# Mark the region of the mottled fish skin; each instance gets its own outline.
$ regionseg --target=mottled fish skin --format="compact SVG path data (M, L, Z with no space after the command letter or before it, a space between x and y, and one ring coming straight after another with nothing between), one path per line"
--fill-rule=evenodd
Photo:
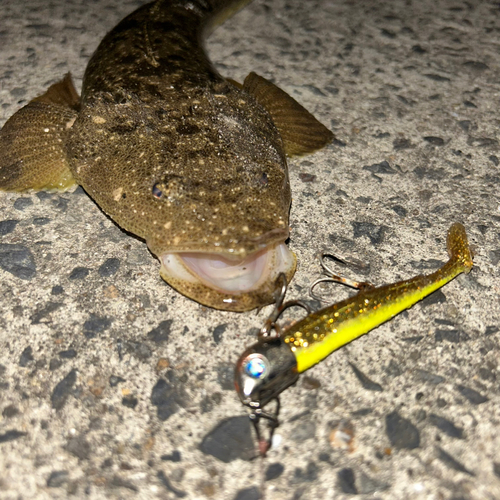
M146 239L150 251L159 256L167 252L215 252L244 257L267 246L285 241L288 235L288 218L291 196L285 155L280 136L269 114L254 98L226 81L212 66L199 42L209 21L223 6L224 2L191 1L188 8L186 2L159 2L145 5L125 19L105 37L89 63L84 77L80 113L71 130L68 147L75 178L105 211L122 227ZM228 301L228 297L212 297L206 290L202 302L220 308L248 309L272 300L272 286L258 293L258 297ZM160 198L153 194L154 185L161 193Z
M333 135L292 99L263 78L253 75L247 88L224 79L214 68L204 51L203 42L214 26L251 0L160 0L141 7L122 21L102 40L86 69L79 108L71 100L67 115L61 111L59 99L53 96L63 87L72 87L69 77L47 91L47 116L63 114L66 121L60 120L58 141L67 160L67 170L107 214L123 228L145 239L149 248L161 260L161 276L180 292L206 305L220 309L243 311L272 302L276 277L283 271L290 280L295 270L295 257L284 244L289 234L288 220L291 198L283 135L290 129L291 143L297 136L298 152L309 152L329 142ZM34 187L23 181L16 182L15 161L28 171L23 153L14 148L0 158L0 188L19 190ZM298 115L297 127L281 126L277 123ZM11 128L28 133L28 125L18 126L14 115ZM67 174L60 188L69 185ZM284 106L273 104L283 98ZM266 96L271 105L265 108Z

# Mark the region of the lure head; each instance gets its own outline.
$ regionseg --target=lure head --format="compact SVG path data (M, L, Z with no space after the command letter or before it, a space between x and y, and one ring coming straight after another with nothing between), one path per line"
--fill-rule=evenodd
M298 378L296 358L288 345L279 336L263 339L246 350L240 357L237 363L235 373L235 388L243 404L254 409L262 408L271 400L277 397L281 392L294 383Z

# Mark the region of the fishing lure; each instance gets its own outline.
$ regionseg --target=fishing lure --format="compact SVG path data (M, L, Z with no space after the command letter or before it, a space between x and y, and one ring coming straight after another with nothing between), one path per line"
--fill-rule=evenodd
M365 283L359 284L340 279L335 281L341 281L351 286L359 285L360 291L354 296L314 312L308 311L307 316L282 331L276 322L286 308L296 305L307 308L303 303L296 301L283 303L286 287L285 278L275 309L261 330L258 342L244 351L237 363L235 373L235 386L242 403L251 409L250 417L254 425L259 443L260 452L263 456L269 447L274 429L278 424L279 394L297 381L299 375L324 359L336 350L385 322L441 287L461 273L468 273L473 266L472 255L463 225L455 222L448 231L447 242L449 261L438 270L428 275L420 275L410 279L378 287ZM270 428L269 439L265 440L260 437L259 421L266 418ZM270 414L262 409L272 400L276 400L276 410Z

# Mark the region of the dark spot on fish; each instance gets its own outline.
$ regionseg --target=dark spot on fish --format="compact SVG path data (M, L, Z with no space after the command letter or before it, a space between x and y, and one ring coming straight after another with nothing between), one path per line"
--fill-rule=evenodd
M161 119L161 120L166 118L167 116L168 118L168 113L165 109L161 108L159 108L155 110L155 113L158 118Z
M122 199L126 199L126 193L123 193L122 195Z
M225 81L216 81L213 88L215 93L224 95L229 93L231 90L231 85Z
M152 96L158 97L162 97L157 85L153 85L152 84L148 85L145 85L144 88L145 92L151 95Z
M128 99L128 96L122 91L118 90L117 92L113 94L112 98L115 104L123 104L127 103Z
M199 127L193 124L184 123L176 127L176 130L179 134L184 135L192 135L200 132L200 131Z
M137 122L133 122L129 120L125 121L119 122L109 129L109 131L113 133L124 134L133 132L137 129L138 125Z

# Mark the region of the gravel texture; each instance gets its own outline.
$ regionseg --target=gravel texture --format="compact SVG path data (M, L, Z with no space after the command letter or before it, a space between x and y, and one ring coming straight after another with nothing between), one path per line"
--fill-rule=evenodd
M457 220L465 225L475 253L475 267L418 305L329 357L283 394L281 420L273 447L265 460L256 459L250 424L232 386L232 369L239 354L250 343L270 310L240 314L210 310L179 295L160 280L158 263L143 242L120 230L83 192L0 194L0 499L88 499L346 499L491 500L500 498L500 288L500 159L497 110L500 96L499 9L497 2L429 1L257 0L214 33L207 46L221 73L241 81L251 70L269 78L295 97L336 133L337 140L322 152L289 161L293 196L290 246L298 256L298 270L289 290L289 298L307 298L307 287L319 272L316 252L326 249L358 263L356 269L339 271L380 285L435 269L446 260L445 239L448 227ZM27 1L3 3L0 13L0 125L20 107L71 70L78 88L88 59L105 33L141 3L136 1L98 0L88 3ZM349 292L334 286L328 293L337 301Z

